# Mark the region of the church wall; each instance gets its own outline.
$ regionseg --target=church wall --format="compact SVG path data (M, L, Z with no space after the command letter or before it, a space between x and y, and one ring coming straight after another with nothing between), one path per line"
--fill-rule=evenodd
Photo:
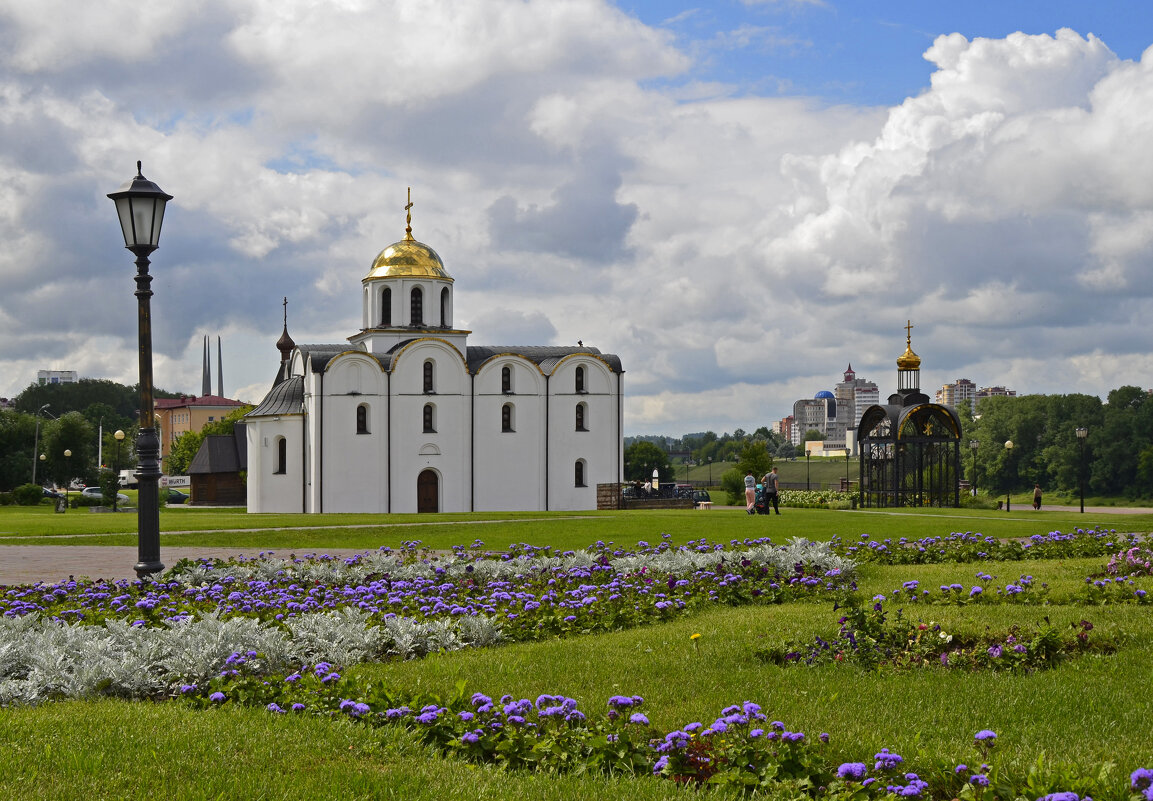
M324 458L326 462L323 487L323 508L328 511L382 513L387 511L388 500L385 480L388 430L385 412L387 377L376 360L361 354L343 354L327 364L324 379ZM358 407L364 407L364 432L359 431Z
M544 445L545 441L545 379L534 363L520 357L498 357L485 364L473 380L475 464L473 505L476 511L543 510L545 501ZM507 403L513 406L512 432L503 432L502 408ZM502 369L505 365L511 369L511 394L504 394L502 387Z
M392 374L391 415L390 428L392 440L390 493L392 497L391 512L417 512L417 477L426 468L433 469L439 477L439 512L468 511L470 482L469 401L470 380L460 355L451 345L432 338L414 342L398 355ZM424 363L431 360L433 364L433 392L424 392ZM432 405L434 432L424 432L424 407Z
M549 495L549 510L596 509L596 484L619 481L618 454L621 440L616 396L617 378L602 361L573 355L556 367L550 381ZM585 403L585 432L576 429L576 407ZM576 367L584 367L584 392L576 392ZM583 461L584 486L576 486L576 462Z
M304 418L298 415L286 415L277 420L273 418L248 418L246 428L248 471L246 494L248 510L252 512L300 513L304 511L301 483L305 468L305 459L301 446ZM277 473L279 454L279 441L282 437L286 441L284 473Z

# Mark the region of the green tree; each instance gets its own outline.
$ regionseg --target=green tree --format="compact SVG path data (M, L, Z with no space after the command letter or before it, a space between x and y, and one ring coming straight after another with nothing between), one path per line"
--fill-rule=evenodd
M0 409L0 491L8 491L31 481L34 438L36 438L35 416L10 409Z
M41 427L40 453L45 456L37 476L51 480L59 485L66 484L78 478L86 484L94 483L96 475L95 463L96 453L96 431L80 412L69 412ZM69 456L64 455L66 450L71 452Z
M773 460L764 443L755 441L749 443L742 449L738 463L737 468L742 476L751 471L758 479L771 469Z
M802 438L802 442L815 441L824 441L824 436L819 430L813 429L809 429L804 434Z
M632 481L636 480L645 481L651 479L654 469L658 470L661 477L666 480L672 479L673 473L672 467L667 454L653 443L645 441L638 441L629 446L624 453L626 479Z

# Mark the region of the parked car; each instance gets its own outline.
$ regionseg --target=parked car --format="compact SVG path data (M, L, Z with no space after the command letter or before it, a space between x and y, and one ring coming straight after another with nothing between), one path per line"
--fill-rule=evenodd
M55 499L64 497L63 493L44 487L43 490L43 497Z
M186 502L189 497L186 493L174 488L167 488L167 504L182 504Z
M711 497L708 491L704 490L694 490L692 497L694 503L694 507L698 507L702 502L711 503Z
M86 487L81 491L81 495L91 498L100 499L104 496L103 495L101 488L97 486L93 486L89 487ZM129 502L129 497L123 494L117 493L117 503L122 504Z

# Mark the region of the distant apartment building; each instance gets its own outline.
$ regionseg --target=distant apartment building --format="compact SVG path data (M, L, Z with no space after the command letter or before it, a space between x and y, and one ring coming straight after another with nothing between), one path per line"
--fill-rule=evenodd
M998 396L1015 397L1017 392L1002 386L996 386L992 387L982 387L977 390L975 397L978 401L984 398Z
M793 434L795 418L791 414L773 424L773 432L781 436L786 442L793 443Z
M944 385L935 393L935 403L942 405L957 406L963 401L971 401L976 398L977 388L974 382L966 378L959 378L955 382Z
M880 402L878 386L873 382L857 377L850 364L843 375L843 380L835 385L833 391L821 390L812 399L800 399L794 403L792 432L789 441L798 446L807 431L819 430L827 447L855 449L855 436L857 427L865 410Z
M37 383L41 386L53 384L77 383L78 379L78 375L77 371L52 370L38 370L37 375Z

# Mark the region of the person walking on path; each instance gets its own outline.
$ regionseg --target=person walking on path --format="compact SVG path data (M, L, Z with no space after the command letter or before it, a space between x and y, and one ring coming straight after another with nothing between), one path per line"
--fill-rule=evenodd
M779 489L779 480L776 467L775 466L762 480L766 502L766 515L768 506L771 502L775 514L779 515L778 497Z
M755 506L755 492L756 480L751 470L749 470L744 479L747 510L747 514L752 515L755 513L754 504Z
M1033 495L1033 507L1036 511L1041 509L1042 491L1039 484L1035 484Z

